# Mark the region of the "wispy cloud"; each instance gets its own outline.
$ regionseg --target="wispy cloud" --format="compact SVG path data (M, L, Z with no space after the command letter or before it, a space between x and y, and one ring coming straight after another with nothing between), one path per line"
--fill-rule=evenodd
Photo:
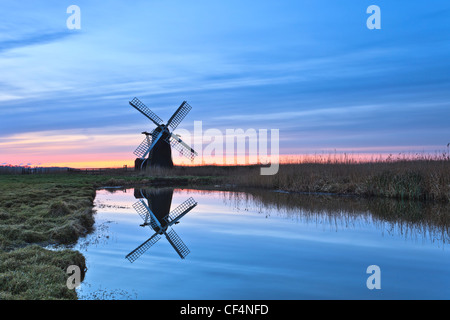
M0 53L6 51L24 47L36 45L46 44L65 39L74 35L74 33L69 32L66 30L62 31L58 31L45 33L37 33L22 35L13 39L4 40L0 41Z

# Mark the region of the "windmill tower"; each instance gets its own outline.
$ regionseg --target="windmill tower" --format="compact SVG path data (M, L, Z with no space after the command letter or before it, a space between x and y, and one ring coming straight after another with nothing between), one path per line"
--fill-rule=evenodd
M172 133L186 116L192 108L185 100L166 123L154 113L137 98L135 98L128 103L151 120L157 127L150 132L142 132L145 136L143 141L134 152L137 157L135 164L135 169L142 169L148 166L173 167L171 147L177 150L192 161L197 154L192 148L185 143L176 135Z
M172 225L177 224L179 220L195 207L198 203L191 197L189 198L169 213L172 199L173 189L149 190L140 189L137 196L140 198L133 206L144 221L140 226L144 227L148 226L155 232L152 236L125 257L132 263L136 260L151 247L164 235L168 241L183 260L190 252L188 248L181 239L176 232L172 229ZM142 198L148 199L146 204ZM137 192L135 191L135 197Z

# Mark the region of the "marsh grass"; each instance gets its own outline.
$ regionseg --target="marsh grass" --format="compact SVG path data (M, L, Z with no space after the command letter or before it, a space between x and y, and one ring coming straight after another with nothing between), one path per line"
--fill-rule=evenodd
M279 172L276 176L264 176L252 174L243 175L235 177L236 183L240 185L277 189L295 192L303 192L349 194L390 198L417 200L428 200L450 202L450 162L444 161L404 161L392 163L371 163L349 164L342 163L328 164L321 164L313 163L281 165Z
M246 187L288 191L290 192L348 194L370 197L376 197L412 200L450 202L450 159L446 158L426 159L395 160L371 162L339 161L332 162L324 161L280 164L279 170L276 175L264 176L260 174L260 166L233 166L229 167L217 166L178 167L171 169L165 169L155 168L147 171L146 176L172 176L209 177L209 183L229 184L241 187Z
M66 285L67 277L65 271L69 265L75 265L79 266L82 272L81 277L83 280L86 269L85 259L81 253L71 250L64 250L56 252L47 250L37 245L33 245L8 252L0 251L0 295L1 299L24 299L28 300L37 299L47 300L56 299L77 299L76 292L68 289Z
M24 178L20 177L1 176L0 189L0 249L9 250L32 243L65 244L74 243L80 235L86 234L93 225L92 210L93 201L95 196L95 190L90 186L64 185L52 180L52 176L40 176Z

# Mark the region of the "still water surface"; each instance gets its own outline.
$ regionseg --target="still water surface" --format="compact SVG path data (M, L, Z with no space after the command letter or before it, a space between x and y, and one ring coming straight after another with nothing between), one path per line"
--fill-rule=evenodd
M144 190L127 189L123 190L98 190L96 198L95 231L79 241L76 248L86 256L88 271L78 291L80 299L273 299L450 299L449 211L447 207L385 200L366 200L354 198L287 194L276 192L235 192L182 189ZM173 210L191 196L197 202L196 206L169 228L175 231L182 243L172 245L164 235L150 247L148 242L141 250L133 251L156 233L152 225L140 226L144 221L132 205L143 200L159 221L169 209ZM370 265L379 265L381 289L368 289L366 282L370 275L366 271ZM178 254L175 248L187 251Z

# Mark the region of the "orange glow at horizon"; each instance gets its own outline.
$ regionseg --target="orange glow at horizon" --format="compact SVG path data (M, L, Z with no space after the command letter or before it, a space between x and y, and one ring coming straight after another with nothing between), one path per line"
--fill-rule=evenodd
M353 154L349 156L341 154L312 155L308 154L286 155L279 155L279 164L296 164L312 162L313 163L350 163L367 162L384 161L388 159L393 155L386 153L385 154ZM117 158L108 158L106 154L102 158L98 157L89 158L81 157L76 157L79 159L70 159L51 162L42 162L37 167L68 167L77 169L100 168L122 168L126 166L130 168L134 167L134 162L135 158L127 158L123 157ZM214 165L218 166L237 165L243 165L262 164L260 163L252 163L246 162L242 159L229 163L217 163L213 157L205 158L199 163L194 163L178 157L174 157L173 161L176 166L191 166ZM403 159L410 159L406 154ZM401 154L397 159L402 159ZM394 161L396 157L391 157Z
M135 158L133 154L134 149L142 140L141 135L123 133L119 134L113 133L109 134L107 129L100 131L96 130L89 131L82 134L70 130L62 131L46 131L23 134L18 134L0 138L0 165L15 165L37 167L104 168L111 168L134 167ZM335 148L313 153L305 148L299 148L290 154L280 154L278 163L331 162L357 162L380 161L391 159L411 158L431 155L430 149L435 146L424 147L420 146L376 146L378 147L342 148ZM198 157L192 162L173 150L173 160L175 165L184 166L215 165L243 165L276 162L277 158L268 152L268 156L263 159L252 157L255 161L249 162L248 156L240 155L228 158L207 154ZM413 153L411 150L425 150L420 153ZM111 129L114 133L117 128Z

